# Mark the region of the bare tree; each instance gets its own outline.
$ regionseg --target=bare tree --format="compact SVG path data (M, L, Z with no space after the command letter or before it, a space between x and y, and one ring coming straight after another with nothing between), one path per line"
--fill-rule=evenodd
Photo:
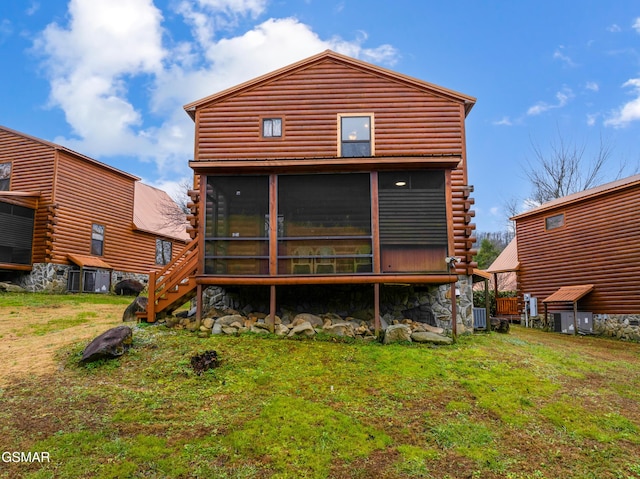
M585 156L586 148L586 143L578 144L566 139L558 129L557 137L550 142L548 151L544 150L538 143L532 141L533 160L527 158L524 174L531 184L531 193L526 199L518 198L512 198L506 201L504 208L507 216L507 229L513 230L514 226L510 218L526 210L558 198L594 187L606 181L613 181L621 178L625 173L634 174L638 172L637 164L632 173L628 173L628 165L623 161L619 162L616 166L612 166L613 147L600 134L598 147L590 159Z
M180 189L179 194L157 206L158 207L163 218L163 222L162 226L176 229L185 227L188 224L186 216L191 213L187 205L191 201L187 192L194 187L186 180L179 184Z
M616 174L611 176L609 168L613 151L611 146L599 136L599 147L591 160L585 158L586 143L579 145L565 139L559 131L558 137L549 144L550 151L546 153L537 143L532 142L532 149L535 161L528 160L525 169L525 174L531 185L532 189L530 200L535 204L541 204L561 197L597 186L605 180L615 180L621 177L626 165L620 164Z

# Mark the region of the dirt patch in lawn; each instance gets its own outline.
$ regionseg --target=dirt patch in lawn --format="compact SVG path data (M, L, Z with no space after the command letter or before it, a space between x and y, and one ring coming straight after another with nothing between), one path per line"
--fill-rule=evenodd
M54 355L60 348L81 341L88 341L112 327L122 324L122 314L126 306L107 304L89 304L85 305L71 304L21 308L0 306L0 355L3 365L0 375L0 387L11 381L27 376L40 376L49 374L58 368Z

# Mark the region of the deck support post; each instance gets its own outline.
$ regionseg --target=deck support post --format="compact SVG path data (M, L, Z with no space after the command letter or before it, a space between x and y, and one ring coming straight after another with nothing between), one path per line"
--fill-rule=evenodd
M196 320L199 326L201 325L203 305L202 296L203 291L201 283L196 286Z
M153 270L149 272L148 287L148 293L147 316L147 322L151 323L155 322L155 294L156 276L156 272Z
M267 324L271 333L275 333L275 327L276 305L276 285L270 285L270 311L268 320Z
M456 289L456 282L452 282L450 285L451 307L452 332L452 336L454 341L458 340L457 339L457 312Z
M375 336L378 337L380 333L381 326L380 315L380 284L375 282L374 287L374 322Z

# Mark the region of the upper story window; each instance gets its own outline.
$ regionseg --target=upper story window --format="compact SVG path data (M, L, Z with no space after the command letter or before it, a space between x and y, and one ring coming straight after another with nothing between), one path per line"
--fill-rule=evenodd
M103 256L104 242L104 238L105 226L98 224L92 224L91 254L99 256Z
M167 265L171 261L172 255L172 242L168 240L156 239L156 264L161 265Z
M372 156L373 152L373 115L339 115L340 125L340 152L339 156L346 157L363 157Z
M547 231L559 228L564 226L565 222L565 217L563 213L552 216L546 217L545 220L545 230Z
M278 138L282 137L282 118L264 118L262 121L262 136L266 138Z
M11 169L12 165L9 161L5 163L0 163L0 191L9 191L10 189Z

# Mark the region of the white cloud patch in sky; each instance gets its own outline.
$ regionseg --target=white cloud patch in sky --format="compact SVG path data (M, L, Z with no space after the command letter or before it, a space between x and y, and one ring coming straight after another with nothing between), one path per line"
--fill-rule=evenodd
M609 118L605 121L605 125L618 128L627 126L631 122L640 120L640 78L637 78L629 80L623 84L623 87L632 87L635 98L628 102L618 109L613 112Z
M176 4L175 11L191 32L191 38L171 44L163 28L163 15L151 0L71 0L69 4L69 21L67 25L51 23L34 42L35 50L41 54L51 88L49 102L51 108L61 108L76 137L54 139L59 143L94 157L129 156L155 163L163 181L184 172L193 153L193 123L181 106L328 49L371 62L393 65L398 53L390 44L367 49L364 45L368 37L363 31L351 42L338 37L322 39L307 25L294 18L269 19L235 36L231 34L241 17L255 19L266 12L267 0L183 0Z
M596 82L587 82L585 85L585 89L590 91L597 92L599 91L599 84Z
M620 26L616 24L612 24L606 29L610 32L615 33L621 32L622 30Z
M493 125L500 126L512 126L513 124L509 116L503 116L501 119L493 122Z
M527 115L532 116L539 115L549 110L561 108L567 105L575 96L573 92L570 88L566 87L556 93L556 103L539 102L535 105L531 107L527 110Z
M635 21L632 26L633 29L640 34L640 17L639 17L635 19Z
M553 57L555 60L559 60L567 66L570 67L575 67L576 65L572 59L569 56L562 52L563 47L560 47L554 51Z

